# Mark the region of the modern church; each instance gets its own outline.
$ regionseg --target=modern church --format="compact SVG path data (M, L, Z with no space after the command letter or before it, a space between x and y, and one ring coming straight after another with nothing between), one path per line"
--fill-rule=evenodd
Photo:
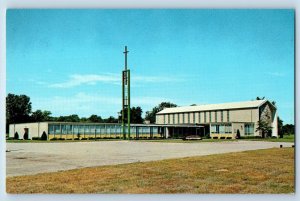
M265 121L272 129L271 136L278 137L277 112L276 108L269 100L257 100L253 101L239 102L216 104L212 104L166 108L156 114L156 124L130 124L130 139L137 139L173 138L184 138L191 135L197 135L202 137L206 136L215 139L234 139L238 134L241 136L262 136L261 132L257 130L258 125L258 121ZM41 122L37 123L32 123L10 124L9 129L9 137L14 137L16 132L22 138L26 132L31 140L34 137L40 137L43 133L47 133L47 139L67 139L71 140L78 139L95 139L118 138L122 138L122 124L117 124L61 122Z
M189 106L169 108L167 108L157 113L156 118L156 124L161 125L165 128L165 134L166 138L194 134L202 136L204 135L208 135L212 138L230 139L236 137L237 133L241 136L262 136L261 132L257 130L258 125L258 121L263 121L267 123L269 127L272 127L272 132L268 135L278 137L277 112L276 107L267 100L256 100L254 101L238 102L217 104L213 104Z

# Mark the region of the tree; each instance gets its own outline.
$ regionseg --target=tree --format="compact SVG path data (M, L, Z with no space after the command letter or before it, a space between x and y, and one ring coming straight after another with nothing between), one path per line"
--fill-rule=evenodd
M82 117L81 119L80 117L80 122L88 122L88 119L86 117Z
M47 140L47 135L45 131L42 133L41 140Z
M282 129L282 133L286 135L293 134L291 135L295 134L295 126L292 124L287 124L283 126Z
M281 139L283 137L283 133L282 129L283 125L283 119L282 121L278 115L277 119L278 125L278 133Z
M266 97L261 97L257 96L256 99L257 100L264 100L265 98Z
M150 121L150 123L155 123L156 119L156 114L166 108L178 107L177 106L177 105L173 103L167 102L163 102L158 105L159 106L154 107L151 111L147 111L146 114L145 119Z
M8 125L14 123L20 123L29 122L30 120L30 115L32 107L31 106L30 97L29 97L25 95L19 95L11 94L9 93L6 98L6 128L8 131Z
M263 120L259 120L258 123L258 128L257 126L256 131L260 131L261 133L261 137L263 138L267 137L265 136L271 137L270 134L272 130L272 128L273 127L269 126L269 123Z
M101 123L103 122L103 119L100 117L102 116L92 115L88 118L89 123L90 122Z
M51 112L49 111L45 111L37 110L31 114L31 121L35 122L50 121L51 119Z
M137 106L139 107L134 107L130 108L130 122L133 123L140 123L140 125L144 121L142 117L142 111L141 107ZM128 114L126 109L124 112L125 121L127 122L127 116ZM122 116L122 110L119 112L121 112L121 116L119 117L120 119L118 120L121 120Z
M18 132L15 132L14 137L15 140L18 140L19 139L19 135Z
M117 119L112 116L111 116L103 121L105 122L103 123L118 123L118 119Z
M28 140L28 136L29 138L28 133L29 132L25 132L23 136L24 141L25 140Z
M78 115L76 114L71 114L73 115L65 116L61 116L57 118L57 121L68 122L80 122L80 119Z

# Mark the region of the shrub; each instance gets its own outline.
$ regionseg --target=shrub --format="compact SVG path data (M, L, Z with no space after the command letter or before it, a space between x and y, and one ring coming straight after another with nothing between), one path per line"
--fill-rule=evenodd
M28 133L26 131L23 136L24 141L25 140L28 140Z
M74 138L74 140L80 140L80 138Z
M18 132L15 132L14 137L15 140L18 140L19 139L19 135Z
M226 137L226 139L232 139L232 137Z
M41 140L47 140L47 135L45 131L42 133Z
M87 138L81 138L81 140L87 140Z
M225 139L225 137L220 137L220 139Z
M58 138L58 140L65 140L65 138Z
M51 139L50 140L56 141L54 140L59 140L55 137Z
M32 140L40 140L40 138L38 137L32 137Z
M212 138L214 139L218 139L218 137L216 136L214 137Z

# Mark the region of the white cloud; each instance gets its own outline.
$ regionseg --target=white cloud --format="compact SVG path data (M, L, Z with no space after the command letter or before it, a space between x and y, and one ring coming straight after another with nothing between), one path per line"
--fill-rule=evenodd
M103 75L91 74L85 75L73 74L75 75L70 75L69 78L70 79L65 82L57 83L49 85L49 87L58 88L68 88L77 86L85 84L90 85L94 85L98 82L114 84L120 84L121 80L120 81L120 76L118 76L114 74L101 74Z
M101 117L117 116L117 112L121 110L121 106L122 102L121 97L106 96L102 96L81 92L71 96L57 96L50 98L40 98L32 97L33 106L33 110L40 109L44 110L48 110L52 112L54 116L77 114L80 116L88 117L92 114L97 114L103 116ZM167 99L160 97L131 97L131 106L139 106L143 109L144 113L163 101L171 101Z
M69 88L82 85L95 85L98 83L114 84L121 85L121 78L119 74L105 73L107 74L92 74L82 75L76 74L70 75L68 80L67 81L58 83L50 84L49 87L54 88ZM166 76L162 77L154 76L142 76L136 75L138 76L131 76L132 82L137 83L151 83L170 82L181 81L181 79L175 78L171 78Z

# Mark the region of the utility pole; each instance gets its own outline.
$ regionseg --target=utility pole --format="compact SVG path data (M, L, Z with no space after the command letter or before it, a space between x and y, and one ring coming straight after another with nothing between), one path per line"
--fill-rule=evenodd
M123 139L126 139L125 125L126 121L125 112L127 109L127 120L128 138L130 141L130 71L131 70L127 69L127 55L129 51L127 50L127 46L125 46L125 51L123 52L125 55L125 70L123 70L122 75L122 125L123 135Z

